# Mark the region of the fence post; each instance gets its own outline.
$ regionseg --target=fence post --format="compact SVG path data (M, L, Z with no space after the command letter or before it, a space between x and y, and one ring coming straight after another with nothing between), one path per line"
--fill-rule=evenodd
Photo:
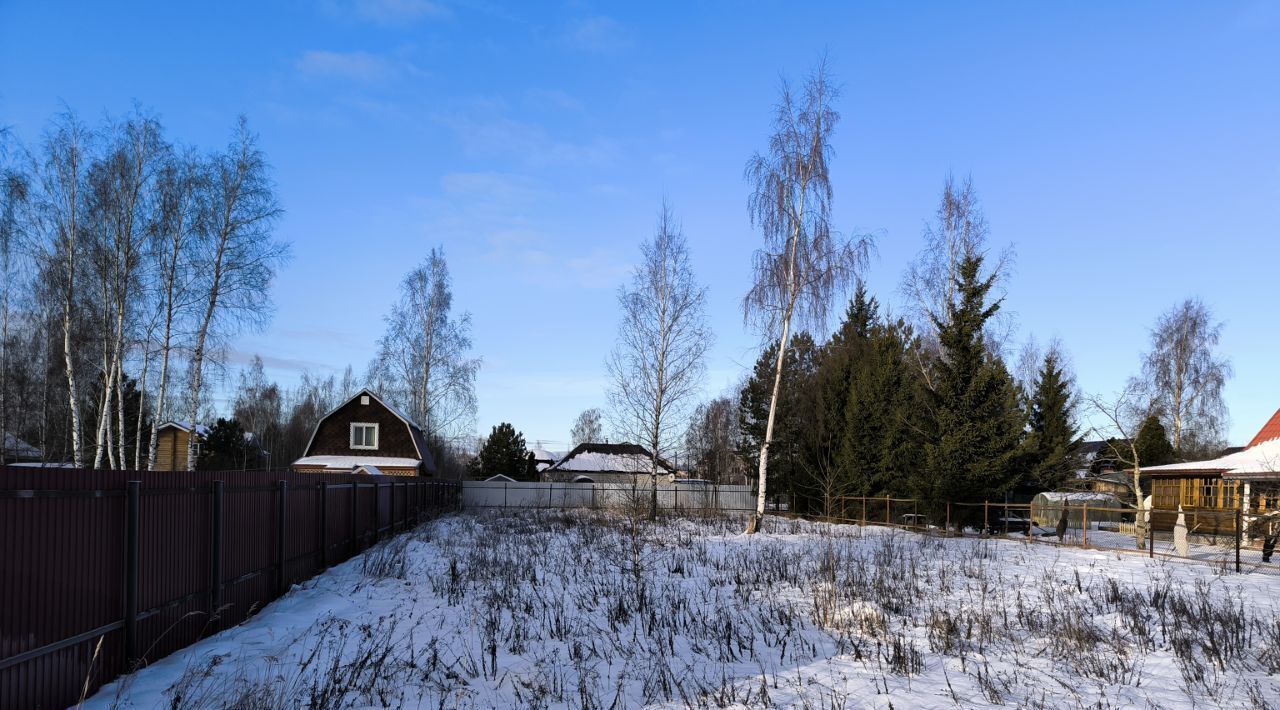
M1148 544L1149 558L1154 559L1154 516L1149 516L1146 521L1146 525L1148 533Z
M358 488L357 480L353 478L350 483L351 491L350 504L349 547L348 556L354 556L357 548L357 522L358 510L357 506Z
M372 534L370 544L371 546L377 542L379 538L380 518L380 483L375 480L373 484L373 511Z
M865 496L862 499L862 518L861 523L865 528L867 521L867 500Z
M389 536L393 536L397 530L396 519L395 490L396 486L393 478L389 483L389 515L388 528Z
M889 496L885 495L885 525L891 525L890 501Z
M949 536L950 534L951 506L951 502L947 500L946 507L946 520L944 529L944 533Z
M984 524L982 534L982 536L986 536L990 530L989 519L989 502L984 500Z
M212 532L211 569L209 611L212 631L218 631L220 625L218 621L220 614L222 582L223 532L224 481L213 481L212 486Z
M1242 531L1242 512L1240 508L1235 509L1235 569L1236 573L1241 573L1241 553Z
M1082 548L1088 548L1088 504L1084 502L1082 509Z
M319 484L319 552L320 570L327 569L327 481L322 480Z
M126 672L132 671L138 659L136 624L138 611L139 553L140 481L127 481L126 554L124 628L126 664Z
M277 583L277 596L281 596L286 592L285 577L285 549L287 494L287 484L286 480L279 480L278 485L277 528L277 558L278 562Z
M597 504L596 501L596 488L593 482L591 485L591 499L592 503L591 505L592 509L595 509Z
M504 498L503 510L507 509L508 503L507 484L504 480L503 484Z

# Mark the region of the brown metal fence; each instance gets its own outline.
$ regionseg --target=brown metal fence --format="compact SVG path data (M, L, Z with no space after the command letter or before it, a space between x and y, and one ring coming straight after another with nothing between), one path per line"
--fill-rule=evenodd
M239 622L298 583L370 546L381 537L403 530L428 513L458 506L458 483L412 478L258 472L154 472L58 470L0 466L0 708L68 707L120 674L163 657L203 637Z
M1212 510L1184 511L1179 525L1179 510L1154 509L1141 514L1137 509L1072 504L1053 506L1052 510L1025 503L946 503L937 505L932 516L925 514L926 505L914 499L879 497L842 497L833 502L834 516L818 518L834 522L895 527L946 536L1006 537L1036 544L1068 546L1122 552L1208 563L1239 572L1280 573L1280 560L1272 561L1270 551L1275 545L1277 521L1265 535L1257 525L1251 527L1240 511Z

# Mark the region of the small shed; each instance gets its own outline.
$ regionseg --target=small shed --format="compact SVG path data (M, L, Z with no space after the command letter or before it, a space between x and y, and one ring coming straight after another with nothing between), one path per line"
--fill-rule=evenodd
M1088 506L1088 519L1090 523L1120 523L1125 515L1133 516L1125 512L1129 508L1113 495L1096 492L1043 492L1036 495L1031 502L1031 518L1033 523L1038 526L1051 529L1056 525L1061 517L1063 509L1067 510L1070 527L1080 528L1083 524L1084 508Z

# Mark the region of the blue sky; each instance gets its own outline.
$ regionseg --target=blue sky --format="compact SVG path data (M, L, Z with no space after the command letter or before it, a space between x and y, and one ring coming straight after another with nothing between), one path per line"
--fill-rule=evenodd
M1233 443L1244 443L1280 403L1276 283L1280 267L1280 2L1155 3L510 3L392 0L256 3L61 3L0 1L0 121L31 141L64 102L88 117L127 111L135 99L159 114L172 137L208 148L225 143L236 115L247 114L274 166L285 215L278 234L293 243L294 255L274 286L276 313L268 330L235 339L233 362L259 352L279 381L292 384L303 367L322 373L368 362L400 277L434 245L444 245L455 280L455 305L473 313L475 352L482 357L478 432L508 420L529 437L562 447L578 411L605 404L603 363L617 328L616 296L665 196L683 222L697 272L709 287L709 314L718 338L708 363L708 396L733 384L756 357L760 339L743 328L739 307L759 238L747 221L743 164L765 144L779 77L801 78L824 50L844 90L834 163L835 217L840 230L878 234L880 252L867 277L874 294L899 311L898 284L949 171L972 176L990 222L993 246L1013 244L1018 255L1006 305L1017 317L1020 338L1063 339L1085 392L1111 392L1136 370L1155 316L1186 296L1199 295L1227 322L1223 345L1237 372L1227 389Z

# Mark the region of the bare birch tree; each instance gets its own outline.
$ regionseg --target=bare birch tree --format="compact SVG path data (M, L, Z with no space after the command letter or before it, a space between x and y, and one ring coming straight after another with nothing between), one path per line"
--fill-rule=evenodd
M622 313L617 342L606 363L613 382L608 395L618 430L648 446L651 458L650 484L650 519L656 517L658 459L682 426L688 406L699 391L705 356L713 338L705 317L705 288L697 283L690 262L686 241L668 205L662 204L654 237L641 245L642 262L634 269L630 286L620 288L618 298Z
M779 344L769 411L759 459L757 508L747 532L758 531L766 508L768 451L772 441L783 367L794 323L824 326L832 300L865 267L872 245L870 237L844 238L831 228L832 187L830 182L831 136L840 117L833 104L838 95L823 60L807 80L798 97L786 83L782 85L768 154L757 154L747 163L746 176L754 188L748 204L752 223L762 230L765 246L754 255L754 284L743 301L745 318L756 323L768 337Z
M45 135L35 171L38 190L37 221L38 239L43 248L43 277L56 295L69 406L71 451L74 465L78 468L84 467L84 448L82 440L81 394L77 377L79 356L73 337L79 315L77 308L79 304L85 244L85 187L95 136L69 109L57 117Z
M917 364L928 386L933 387L924 354L939 354L938 327L948 322L950 306L958 305L957 281L960 265L968 257L988 254L989 227L970 177L960 184L948 173L933 223L925 226L923 248L904 274L901 290L925 348L916 350ZM1013 326L1010 314L1002 309L985 327L984 337L990 350L998 352L1010 336ZM1012 247L1006 247L997 258L984 258L994 277L993 287L995 300L1001 299L1014 257Z
M1225 384L1233 373L1229 359L1215 352L1223 329L1223 323L1215 322L1211 309L1198 298L1189 298L1161 315L1151 333L1151 350L1144 356L1142 370L1144 383L1158 410L1167 422L1173 447L1180 457L1212 454L1214 447L1220 447L1229 414L1222 394Z
M16 294L23 279L20 265L24 251L18 246L23 234L24 215L27 211L30 192L29 178L18 164L17 150L10 147L8 130L0 128L0 439L9 431L8 415L10 408L9 391L10 375L14 364L10 341L10 332Z
M111 129L106 153L94 163L89 175L89 215L98 229L93 243L98 281L101 287L103 325L102 368L100 376L103 385L99 410L94 468L101 467L105 454L113 468L126 466L126 434L122 382L125 351L141 287L139 276L147 240L148 213L153 177L168 147L162 140L160 124L153 118L138 113Z
M1093 428L1094 434L1107 441L1107 451L1111 457L1130 468L1131 477L1129 484L1135 497L1137 510L1135 532L1135 541L1138 549L1145 549L1147 534L1147 526L1150 522L1150 505L1142 487L1141 478L1142 462L1138 445L1138 432L1141 425L1153 411L1152 401L1140 381L1130 380L1122 391L1109 399L1096 395L1091 395L1085 398L1090 410L1104 420L1104 426Z
M168 413L172 361L180 336L180 329L188 318L197 295L193 288L194 271L192 263L193 247L196 243L201 197L206 176L198 158L190 153L173 156L161 170L157 183L157 207L153 226L155 307L158 320L158 351L160 370L147 444L147 470L154 470L156 462L155 442L162 417Z
M481 361L471 357L470 314L465 312L456 318L453 313L452 284L443 248L433 248L424 262L408 273L402 281L400 298L386 317L387 331L378 343L378 352L370 368L369 380L393 401L405 407L430 438L448 439L471 429L476 412L475 381Z
M603 438L602 418L603 414L599 408L589 408L579 414L570 432L570 448L576 448L579 444L590 443L599 443Z
M242 116L227 151L210 156L202 203L202 228L194 246L196 252L194 270L199 280L201 311L197 319L189 370L188 413L193 424L199 421L204 369L210 344L214 339L228 335L243 326L257 326L263 322L268 312L269 300L268 290L278 265L288 256L288 245L272 240L272 227L281 214L265 158ZM194 470L196 463L196 437L189 437L186 470Z

